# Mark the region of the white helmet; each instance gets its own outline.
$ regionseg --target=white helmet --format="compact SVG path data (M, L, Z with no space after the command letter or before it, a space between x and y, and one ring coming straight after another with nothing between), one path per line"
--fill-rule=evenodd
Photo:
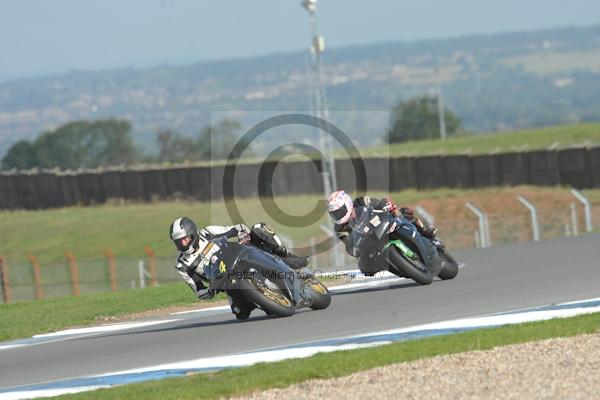
M184 254L191 254L198 250L200 235L196 225L189 217L182 217L173 221L170 227L170 237L179 251Z
M327 200L328 210L330 215L336 224L342 224L347 223L351 215L353 208L353 201L351 197L345 192L343 190L332 193Z

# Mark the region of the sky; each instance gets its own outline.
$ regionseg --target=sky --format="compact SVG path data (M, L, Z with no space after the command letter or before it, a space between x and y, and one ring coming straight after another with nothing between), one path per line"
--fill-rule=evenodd
M102 70L121 67L148 67L167 64L174 65L209 60L251 56L307 49L310 36L307 13L296 0L0 0L0 81L51 74L59 74L74 70ZM562 26L586 26L600 23L600 0L396 0L318 0L319 28L329 48L384 41L455 37L467 34L530 30Z

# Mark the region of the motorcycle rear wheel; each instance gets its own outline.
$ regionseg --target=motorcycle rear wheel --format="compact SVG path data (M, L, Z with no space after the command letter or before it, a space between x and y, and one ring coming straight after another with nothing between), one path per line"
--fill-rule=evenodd
M293 315L295 311L295 306L291 300L285 296L281 290L274 290L269 288L259 281L253 278L239 280L238 283L239 288L245 297L250 301L258 306L269 314L275 314L283 317L287 317Z

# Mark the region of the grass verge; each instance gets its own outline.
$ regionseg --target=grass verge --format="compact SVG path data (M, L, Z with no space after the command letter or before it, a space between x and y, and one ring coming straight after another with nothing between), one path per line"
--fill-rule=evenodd
M321 354L303 359L289 360L273 363L262 363L249 367L225 370L217 373L195 375L182 378L175 378L136 384L60 397L67 399L124 399L133 398L156 399L172 398L183 399L214 399L242 394L272 388L280 388L311 379L327 379L346 375L371 368L445 354L450 354L476 350L487 350L495 347L559 337L566 337L588 333L597 333L600 329L600 313L562 319L558 319L475 331L459 334L398 343L372 348Z
M526 151L545 149L556 144L560 148L580 144L600 145L600 124L587 123L583 124L556 126L538 129L501 133L479 134L451 137L446 140L424 140L365 148L360 150L362 157L375 157L384 155L395 156L415 156L431 154L481 154L495 152L503 152ZM342 152L338 156L343 157Z
M176 251L166 232L172 220L182 215L190 216L200 224L232 224L224 203L170 201L157 203L116 205L112 204L90 207L79 207L34 211L0 211L0 256L6 256L9 267L28 268L27 274L31 275L27 254L36 254L43 268L49 264L58 264L67 267L64 252L68 250L74 252L80 262L101 259L106 249L112 249L117 258L133 258L137 266L137 259L145 258L144 246L151 246L158 257L170 257L175 261ZM506 211L511 214L528 212L515 199L515 193L525 195L538 206L542 206L555 198L565 203L559 208L567 208L573 199L566 188L544 188L523 186L512 188L489 188L476 190L442 189L426 191L408 190L389 194L369 193L373 196L391 196L401 205L413 206L419 203L435 215L437 222L447 220L453 224L462 218L469 220L473 219L464 206L466 200L485 205L491 197L504 203L486 211L492 213ZM309 226L296 228L284 225L266 214L259 199L238 199L237 204L245 220L251 223L262 221L270 223L278 233L292 240L297 245L306 245L310 238L322 235L320 224L331 225L331 221L325 214L317 221ZM306 215L323 196L306 195L277 198L277 202L283 211L292 215ZM600 202L600 189L584 191L593 203ZM456 209L448 210L453 207L448 201L456 203ZM470 230L468 238L473 238ZM462 214L456 215L458 209Z
M25 302L0 305L0 341L29 337L35 334L45 333L76 326L91 325L97 323L100 318L108 316L117 316L174 306L181 306L199 304L188 288L182 283L142 289L122 291L114 293L102 293L83 295L79 297L72 297L31 302ZM225 295L221 293L209 302L213 302L225 299Z

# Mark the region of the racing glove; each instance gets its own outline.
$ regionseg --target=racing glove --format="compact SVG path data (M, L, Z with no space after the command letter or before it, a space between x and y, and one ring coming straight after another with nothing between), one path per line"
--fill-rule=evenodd
M382 207L383 211L385 211L391 213L392 215L397 216L398 214L398 207L396 203L392 200L391 199L387 199L387 201L383 208Z
M238 234L238 243L243 245L249 243L251 239L250 233L246 231L240 231Z
M410 221L414 221L415 219L415 214L413 209L412 208L404 207L400 209L400 213L401 213L403 217Z

